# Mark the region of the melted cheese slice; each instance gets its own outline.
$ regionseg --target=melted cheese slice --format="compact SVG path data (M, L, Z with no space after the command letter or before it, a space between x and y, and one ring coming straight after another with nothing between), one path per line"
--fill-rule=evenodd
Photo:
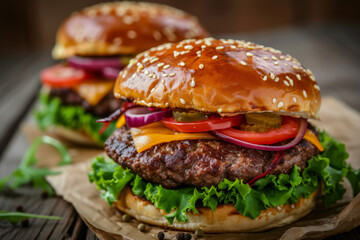
M99 103L113 88L115 82L112 80L90 80L72 87L73 90L77 92L79 96L86 100L89 104L93 106Z
M186 140L207 139L217 139L210 134L206 132L196 133L183 133L174 131L166 127L159 121L139 128L131 128L130 131L133 138L134 145L138 152L142 152L156 145L163 143L174 141Z
M323 150L324 152L324 148L320 142L317 137L313 132L308 129L307 129L305 134L303 138L309 141L310 142L322 152Z

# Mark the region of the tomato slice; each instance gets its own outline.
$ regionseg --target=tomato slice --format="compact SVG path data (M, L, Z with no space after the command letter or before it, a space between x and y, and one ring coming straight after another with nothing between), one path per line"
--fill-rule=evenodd
M169 128L180 132L205 132L210 131L227 128L231 128L231 127L240 125L243 119L243 118L240 114L239 116L229 117L210 117L209 119L196 122L186 123L188 122L178 122L173 119L173 117L168 118L161 120L164 125Z
M43 84L49 85L53 87L66 87L75 85L80 83L92 77L91 75L82 69L72 68L74 67L63 65L64 64L59 64L47 68L42 71L40 75L41 80Z
M298 119L289 117L283 117L282 120L283 121L282 126L278 129L272 129L267 132L255 132L238 130L231 127L226 129L217 130L217 132L221 133L228 136L244 141L251 143L258 144L272 144L288 139L293 138L297 135L299 128L299 123Z

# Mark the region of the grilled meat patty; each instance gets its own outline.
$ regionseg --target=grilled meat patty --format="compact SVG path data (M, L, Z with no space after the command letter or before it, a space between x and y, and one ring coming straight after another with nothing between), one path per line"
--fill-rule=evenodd
M242 179L245 183L264 172L274 159L276 152L272 152L246 148L233 144L219 140L186 140L170 142L157 145L145 151L138 153L133 143L131 134L127 128L123 128L117 129L114 133L104 144L105 150L109 157L116 161L122 166L130 169L148 181L160 184L166 188L173 188L182 185L187 185L199 187L204 187L217 186L219 182L226 178L230 180ZM313 156L318 154L318 149L306 140L302 140L297 145L290 149L284 151L284 159L271 174L289 173L295 164L303 170L306 166L306 161ZM315 132L314 128L310 126L310 129Z
M85 110L85 111L90 113L98 117L105 117L109 115L121 107L122 101L114 97L112 91L107 94L99 103L94 106L91 105L73 90L69 88L52 88L50 91L50 97L57 97L61 99L63 105L67 105L78 106L82 106Z

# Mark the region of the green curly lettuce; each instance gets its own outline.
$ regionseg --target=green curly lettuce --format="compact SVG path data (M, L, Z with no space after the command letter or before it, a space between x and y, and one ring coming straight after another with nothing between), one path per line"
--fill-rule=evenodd
M95 183L98 188L103 191L102 196L110 205L117 200L118 195L125 186L131 186L132 192L136 195L143 197L167 213L166 218L172 224L175 220L179 222L187 222L188 218L186 213L191 211L197 214L196 204L200 203L214 211L219 204L233 204L240 214L254 219L260 215L262 209L295 203L301 198L308 198L323 182L323 201L325 206L332 204L343 197L345 190L342 184L344 177L348 178L353 188L354 196L358 193L360 188L359 183L360 177L359 170L353 170L345 161L348 157L344 144L340 143L325 132L321 132L319 138L325 149L322 153L309 159L307 167L301 172L299 167L295 165L290 174L269 175L257 181L253 187L238 180L232 181L225 179L216 187L206 188L185 187L174 189L167 189L158 184L148 182L128 169L124 169L110 159L106 160L103 156L94 159L91 166L92 171L88 175L90 181Z
M115 123L111 123L107 129L100 135L99 132L103 125L96 122L97 118L91 114L86 112L83 107L79 106L72 106L62 105L60 99L56 97L50 97L48 93L41 92L39 96L39 107L35 110L34 115L38 125L41 130L46 130L50 126L55 126L57 125L74 130L83 131L91 137L97 144L102 145L109 136L114 132L115 128Z

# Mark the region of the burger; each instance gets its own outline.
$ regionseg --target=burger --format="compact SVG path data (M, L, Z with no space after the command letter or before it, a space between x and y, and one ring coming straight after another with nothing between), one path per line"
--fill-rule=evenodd
M115 98L112 93L113 86L120 70L128 64L130 59L137 54L160 44L178 41L188 38L202 38L208 35L196 18L180 10L165 5L137 2L114 2L95 5L74 13L62 23L57 33L56 43L52 53L54 58L63 62L45 69L40 75L43 86L40 98L40 106L35 114L39 127L43 130L47 129L71 141L83 144L102 144L116 127L114 123L104 132L101 129L102 124L96 123L96 119L109 115L121 106L122 101Z
M341 199L345 191L343 181L346 176L353 186L355 196L359 191L360 171L352 169L345 161L348 156L344 145L324 132L318 130L307 121L312 118L316 118L321 104L320 89L311 71L300 64L296 59L277 50L245 41L207 39L185 40L178 43L169 43L139 54L118 76L114 90L115 97L131 103L111 116L108 121L120 118L126 124L116 130L103 146L110 159L99 157L92 162L89 178L102 192L102 196L110 205L135 218L146 223L173 229L192 231L199 228L208 233L262 231L294 222L309 213L318 201L328 206Z

